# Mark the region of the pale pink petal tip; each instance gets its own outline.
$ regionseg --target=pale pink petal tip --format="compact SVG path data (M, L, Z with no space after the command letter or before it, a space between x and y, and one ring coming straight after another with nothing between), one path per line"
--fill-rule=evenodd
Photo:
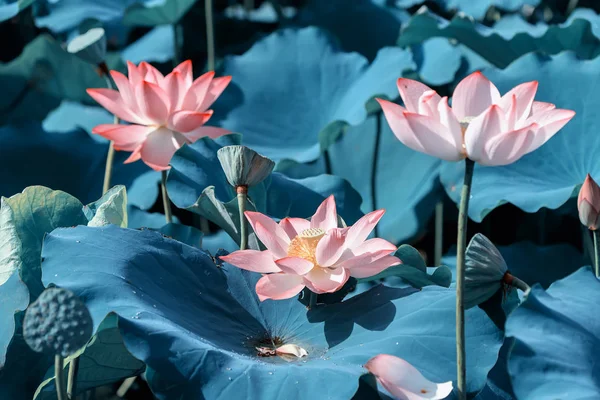
M599 220L600 212L600 188L590 175L588 173L578 195L578 207L579 217L582 224L592 230L597 230L600 226Z
M428 400L440 400L444 399L452 392L453 386L451 381L440 383L434 383L425 378L418 370L405 360L395 356L385 354L381 354L372 358L366 363L364 367L377 378L378 382L396 399L409 400L427 399Z

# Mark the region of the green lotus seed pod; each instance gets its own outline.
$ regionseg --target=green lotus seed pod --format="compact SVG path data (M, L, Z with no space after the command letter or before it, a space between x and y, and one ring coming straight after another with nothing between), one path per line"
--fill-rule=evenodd
M503 279L508 270L506 263L499 251L488 238L480 234L476 234L471 240L466 250L465 263L465 293L464 300L466 309L474 307L484 302L493 296L502 286Z
M258 184L268 177L271 173L275 165L273 161L257 153L251 149L241 145L225 146L217 151L217 156L226 175L228 182L234 187L243 186L250 187Z
M70 291L60 288L48 288L29 307L26 312L23 324L23 335L27 344L36 352L48 352L65 357L69 356L85 345L91 337L93 332L93 322L89 311L83 302Z
M92 28L85 33L76 37L70 41L67 47L67 51L94 65L98 65L105 61L106 49L106 38L104 28Z

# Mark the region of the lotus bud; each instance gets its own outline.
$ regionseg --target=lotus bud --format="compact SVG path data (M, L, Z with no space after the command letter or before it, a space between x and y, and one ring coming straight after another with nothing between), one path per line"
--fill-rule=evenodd
M70 41L67 47L67 51L94 65L98 65L99 66L104 64L106 53L106 36L103 28L91 28L87 32L76 37Z
M229 183L236 188L247 188L257 185L269 176L275 165L273 161L244 146L238 145L224 147L218 150L217 155Z
M589 174L588 174L580 190L578 197L578 210L581 223L593 231L597 230L600 225L599 217L600 211L600 188L597 183L593 180Z
M465 310L476 306L491 298L498 290L514 286L526 292L529 288L525 283L510 273L504 259L498 250L487 237L481 234L476 234L471 240L466 250L465 263L465 294L464 298Z
M49 351L56 355L66 357L74 353L79 349L87 344L93 333L93 321L88 309L82 301L70 291L60 288L48 288L28 308L25 315L23 325L23 336L30 348L37 352Z

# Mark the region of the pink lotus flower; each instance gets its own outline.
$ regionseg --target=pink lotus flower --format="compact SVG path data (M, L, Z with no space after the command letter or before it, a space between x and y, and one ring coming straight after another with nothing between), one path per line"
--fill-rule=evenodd
M364 216L352 226L347 228L338 228L338 220L334 198L330 196L319 207L310 221L299 218L284 218L278 223L260 213L247 211L245 214L255 233L268 250L263 251L247 250L236 251L227 256L221 256L222 260L240 268L264 274L262 278L257 282L256 291L260 300L271 299L285 299L293 297L306 287L315 293L330 293L339 290L346 282L350 276L361 278L375 275L387 268L402 263L399 259L389 254L396 250L396 246L385 240L377 238L366 239L384 214L384 210L374 211Z
M110 112L132 125L103 124L95 127L92 132L113 141L116 150L131 151L131 155L124 163L130 163L141 159L154 170L166 170L173 155L184 143L192 143L203 137L215 138L230 132L224 129L202 126L209 120L213 113L209 108L230 82L231 76L214 78L214 72L210 71L193 81L192 64L189 60L182 63L165 77L155 68L144 61L137 67L128 61L128 78L116 70L110 72L118 90L106 89L87 89L88 94Z
M517 86L502 96L494 85L481 72L475 72L462 80L455 89L452 100L452 108L448 104L448 98L439 96L436 92L420 82L403 78L398 79L397 84L401 96L406 108L382 99L377 99L393 132L401 142L412 149L449 161L457 161L467 157L483 165L493 166L510 164L544 144L575 115L574 111L555 108L554 104L534 101L538 85L537 81L528 82Z
M376 377L378 382L395 398L401 400L435 400L444 399L451 393L453 386L451 381L443 383L434 383L425 378L418 370L405 360L391 355L381 354L370 359L364 367Z
M600 214L600 188L597 183L593 180L589 174L588 174L580 190L578 197L578 205L579 217L582 224L592 230L597 230L600 226L599 216Z

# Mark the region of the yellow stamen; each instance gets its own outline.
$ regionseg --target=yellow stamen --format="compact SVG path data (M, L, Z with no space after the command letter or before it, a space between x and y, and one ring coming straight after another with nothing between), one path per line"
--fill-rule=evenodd
M318 242L322 239L325 234L325 231L319 228L311 228L303 231L291 241L288 250L288 256L293 257L299 257L307 260L311 262L316 266L317 265L316 258L316 249Z

